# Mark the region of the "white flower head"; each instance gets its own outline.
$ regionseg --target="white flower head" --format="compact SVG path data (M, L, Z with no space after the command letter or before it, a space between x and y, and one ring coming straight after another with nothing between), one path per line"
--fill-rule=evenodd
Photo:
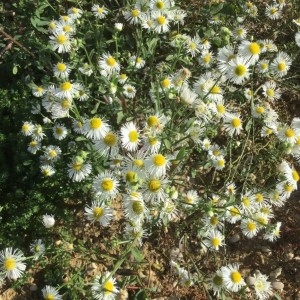
M50 228L54 226L55 222L54 216L52 215L45 214L44 216L43 214L43 221L42 221L44 226L47 228Z

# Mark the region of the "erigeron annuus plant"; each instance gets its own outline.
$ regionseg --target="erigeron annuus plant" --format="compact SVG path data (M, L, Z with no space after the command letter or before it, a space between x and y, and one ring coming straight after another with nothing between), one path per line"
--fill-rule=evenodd
M226 245L225 240L228 224L235 224L246 238L254 238L259 234L271 242L280 236L280 223L273 218L273 208L282 206L296 188L300 176L290 162L292 157L299 158L300 122L296 117L288 124L280 121L275 102L280 101L281 85L292 64L292 55L278 49L274 41L248 36L246 28L241 34L241 23L213 24L218 39L199 33L190 33L187 29L186 11L181 10L175 1L154 0L129 2L124 8L99 4L79 6L79 3L49 23L49 45L52 52L52 72L30 86L36 99L32 119L23 121L22 131L28 140L28 150L40 160L41 176L55 178L58 171L68 177L71 185L79 185L90 190L89 199L81 209L87 221L106 228L112 223L117 205L121 205L123 213L119 221L124 227L117 239L128 247L116 247L123 255L121 259L108 265L109 271L96 277L89 292L95 299L114 299L119 292L115 278L117 270L133 247L141 248L151 235L176 223L178 236L183 236L187 228L192 230L202 251L213 251L217 256ZM170 264L184 286L207 283L216 295L239 292L246 285L237 264L221 265L205 278L201 277L190 261L174 261ZM266 289L262 291L254 289L259 300L269 294L270 286L260 276L256 281L264 282ZM52 293L54 299L61 299L56 290L46 286L42 293ZM272 11L272 7L266 6L266 15L276 20L280 14ZM256 14L255 5L246 4L248 14ZM97 250L87 250L84 255L91 256ZM8 272L12 267L6 263L4 266ZM187 271L181 264L190 264Z

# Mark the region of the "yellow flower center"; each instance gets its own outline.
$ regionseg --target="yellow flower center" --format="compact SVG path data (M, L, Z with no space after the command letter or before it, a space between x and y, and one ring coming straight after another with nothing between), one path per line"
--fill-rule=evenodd
M103 14L104 10L104 8L103 7L99 7L97 10L97 11L99 14Z
M69 82L64 82L60 85L60 89L63 91L67 91L71 90L72 86L73 85Z
M63 26L63 31L66 32L72 32L73 29L72 28L70 25L67 25Z
M218 237L215 237L211 239L211 243L213 247L217 248L219 245L220 247L221 241Z
M166 159L163 155L159 154L157 154L153 156L153 162L155 166L160 167L166 165Z
M102 189L105 191L110 191L114 188L114 184L113 180L109 178L106 178L102 180L101 185Z
M215 275L213 279L213 283L217 286L222 286L223 284L223 278L221 276L217 275Z
M239 216L240 215L240 211L235 207L231 208L230 211L231 216L235 217L233 216Z
M28 125L30 124L24 124L22 127L22 131L25 132L29 131L30 126Z
M67 39L67 38L64 34L60 34L56 36L56 39L57 43L61 45L66 43Z
M234 271L230 274L232 275L230 276L232 281L235 283L240 283L242 279L242 276L241 275L238 271Z
M284 185L284 190L289 193L293 191L294 190L293 186L287 183Z
M207 54L203 56L203 60L207 65L211 60L211 55L212 54L208 53Z
M257 108L256 106L256 111L259 115L260 114L264 113L265 109L263 108L265 107L259 106Z
M67 68L67 66L63 63L58 63L57 66L57 70L61 72L64 72Z
M74 7L72 8L71 9L72 14L77 14L78 13L78 9Z
M69 19L69 17L65 15L60 17L62 18L61 19L65 22L67 22Z
M131 11L131 16L135 18L139 16L140 15L140 11L137 9L135 9Z
M100 219L104 214L104 209L100 207L97 207L93 208L93 215L95 219Z
M292 176L295 181L299 181L299 175L297 171L295 170L292 171Z
M164 2L162 1L157 1L155 5L157 9L162 10L165 6Z
M114 67L117 63L115 59L111 56L107 58L106 61L107 65L110 67Z
M223 159L219 159L217 163L219 167L224 167L225 165L225 161Z
M137 181L137 177L138 177L136 173L133 171L128 171L125 176L127 182L131 183L135 183Z
M60 127L57 127L56 130L56 134L58 135L62 135L63 131L64 130Z
M30 147L34 147L37 146L38 142L36 141L31 141L30 143Z
M240 28L238 29L237 30L237 34L238 36L242 36L244 32L244 29Z
M267 218L260 216L262 217L258 217L257 219L258 223L262 224L263 225L267 225L268 223L268 222Z
M260 66L262 70L266 70L268 68L268 64L266 63L261 63Z
M14 269L16 265L16 262L14 258L8 257L4 262L4 268L8 271L10 271Z
M71 106L71 101L68 99L63 99L61 102L61 107L64 109L69 109Z
M245 75L247 70L245 66L243 65L237 65L234 70L235 75L239 76L240 77L244 76Z
M130 142L132 143L136 143L138 141L139 135L137 131L135 130L131 131L130 131L128 135L129 139Z
M216 106L218 113L223 114L225 113L225 109L224 105L220 104L217 104Z
M156 20L159 25L164 25L166 22L166 18L164 16L160 16L156 18Z
M192 42L190 43L189 44L189 48L192 50L196 50L197 46L196 43Z
M110 132L108 133L107 133L103 140L105 144L109 146L110 147L114 146L115 144L116 146L117 139L116 135L114 133Z
M43 92L44 91L43 87L37 87L36 90L36 92Z
M263 202L264 198L262 194L259 193L255 195L255 201L260 203Z
M148 184L148 189L152 192L156 192L161 188L161 184L160 180L154 179L153 179L149 181Z
M133 210L135 214L139 215L143 213L144 209L143 203L140 201L133 201L132 204L132 210Z
M56 26L55 21L54 23L53 21L49 23L49 28L53 30L53 28L54 30Z
M95 118L97 117L93 118L90 121L90 128L94 130L96 130L102 127L102 120L99 118Z
M164 88L168 88L170 86L171 82L169 79L170 78L165 78L165 79L161 81L161 86Z
M154 137L149 137L148 140L149 144L152 146L156 145L158 142L158 140Z
M281 63L278 63L277 67L278 71L285 71L286 69L286 64L283 62L279 62Z
M249 221L247 224L247 229L251 232L256 230L256 224L253 222Z
M245 195L242 199L242 202L245 207L250 207L251 203L250 199L247 197Z
M214 85L210 92L213 94L219 94L220 92L220 88L216 85Z
M40 246L38 245L37 244L34 248L35 253L36 252L39 252L40 250Z
M254 43L250 43L249 46L249 50L252 55L256 55L260 53L261 49L260 50L260 45L258 43L252 42Z
M237 128L241 126L241 120L238 118L233 118L231 122L232 126L235 128Z
M212 216L210 219L210 223L212 226L216 226L219 222L219 220L217 216Z
M132 164L133 162L133 166L134 165L140 168L144 166L144 161L141 159L137 159L133 160Z
M274 7L270 9L270 13L273 15L277 13L278 9L277 11L277 8L274 8Z
M103 288L104 292L106 295L109 294L113 293L114 289L114 286L112 281L108 281L104 283Z
M52 148L49 152L49 156L52 158L56 157L57 156L57 152L53 149Z
M274 89L268 88L266 91L267 96L272 97L276 94L275 93Z
M155 116L149 116L147 120L147 125L150 127L155 127L159 125L159 121L157 117Z
M45 296L45 300L55 300L55 298L53 294L46 294Z
M82 169L83 165L83 163L81 162L76 162L72 165L72 169L75 171L80 171Z
M293 129L289 128L287 129L286 129L284 133L287 138L291 138L294 137L295 134Z

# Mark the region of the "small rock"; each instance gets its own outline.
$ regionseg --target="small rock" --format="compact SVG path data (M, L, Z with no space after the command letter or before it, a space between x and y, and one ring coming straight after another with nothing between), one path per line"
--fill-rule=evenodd
M233 243L231 244L236 243L241 239L239 234L237 233L233 235L229 238L229 243Z
M33 283L33 284L30 285L30 291L33 292L37 291L37 285Z
M270 272L270 278L275 279L281 275L282 269L283 268L279 267L274 270Z
M292 260L294 257L294 253L292 252L289 252L285 253L285 258L288 260Z
M270 247L266 246L262 246L261 249L263 253L269 256L272 255L272 251Z
M246 283L250 286L254 285L255 279L254 277L250 276L249 275L246 279Z
M280 291L283 290L284 286L285 285L281 282L279 281L274 281L273 283L272 281L272 285L271 283L273 289L276 290Z

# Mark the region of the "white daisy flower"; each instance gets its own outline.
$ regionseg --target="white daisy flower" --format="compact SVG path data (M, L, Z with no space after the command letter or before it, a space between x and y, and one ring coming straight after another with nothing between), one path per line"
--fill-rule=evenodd
M239 265L237 264L228 264L230 265L221 268L222 273L224 282L224 286L229 290L234 292L238 292L242 287L246 285L242 276L240 272L239 271Z
M220 247L224 245L224 238L223 234L219 231L215 229L212 229L214 230L210 230L207 234L206 232L205 237L203 241L202 241L204 245L208 248L212 250L218 251Z
M69 81L64 81L66 82L62 82L58 88L56 88L55 92L55 96L61 99L66 99L64 98L71 99L78 93L79 85L78 83L72 83Z
M116 298L119 291L116 285L116 281L109 272L107 272L103 275L98 275L95 279L93 283L91 288L93 299L98 300L112 300Z
M55 223L55 220L53 215L50 215L46 214L44 215L43 216L43 220L42 222L43 224L47 229L53 227Z
M130 57L129 60L130 65L131 65L136 68L139 69L143 68L144 67L146 62L145 61L143 58L135 56L136 55L134 55Z
M189 190L187 193L183 194L183 199L182 199L184 203L184 204L191 205L195 205L199 200L200 199L198 195L197 191L193 190Z
M281 93L280 89L276 89L276 82L274 81L267 81L267 82L263 84L262 88L263 90L263 94L267 99L272 100L278 100L280 98L281 94Z
M50 165L43 165L40 167L41 173L42 173L44 177L48 177L52 176L55 172L55 169Z
M224 125L225 129L230 136L232 136L236 134L238 135L241 133L242 127L242 121L239 115L229 114L229 113L224 116Z
M55 288L51 286L47 285L42 289L43 298L46 300L62 300L62 296L59 293L58 289Z
M247 59L241 57L237 57L235 58L230 60L225 70L227 76L233 83L237 84L241 84L246 80L248 79L250 75L249 68L250 65Z
M23 252L18 249L8 248L6 248L0 252L0 278L5 277L6 277L10 279L15 280L21 277L23 274L26 268L26 264L22 262L26 259L25 258Z
M154 176L150 176L145 179L144 186L144 199L148 202L156 201L161 202L165 200L166 198L165 188L167 187L168 181L167 179L163 177Z
M80 67L77 69L83 74L87 76L91 76L93 74L93 70L92 66L87 63L85 63Z
M136 89L133 85L129 84L124 84L123 88L123 92L124 96L125 96L130 99L133 99L134 98L136 93Z
M107 206L102 202L98 200L92 202L91 206L86 205L85 209L85 213L84 213L88 220L92 221L93 222L99 222L103 227L107 227L112 219L113 217L113 210Z
M272 62L270 66L270 69L272 73L276 76L281 77L285 76L290 68L292 61L288 54L284 52L279 52L276 57Z
M50 45L52 46L52 50L55 51L57 50L58 53L63 53L70 52L71 50L71 39L70 35L60 31L61 32L54 32L53 35L50 36Z
M254 279L253 285L255 292L256 295L259 300L264 300L269 298L272 293L271 282L267 281L268 277L267 276L262 274L258 274L258 275L255 274L253 275Z
M139 131L133 122L128 122L130 123L125 123L121 128L121 141L123 148L124 148L128 151L136 151L140 143L140 135Z
M21 131L22 132L24 136L28 136L32 135L34 129L34 125L31 122L25 121L22 126Z
M72 161L72 162L68 164L69 169L68 170L68 175L70 179L74 182L79 182L83 180L87 177L89 176L92 171L92 165L88 163L85 163L84 160L80 157L75 157Z
M125 213L126 218L130 220L131 221L138 222L142 222L143 218L144 220L145 215L148 215L148 210L143 200L142 194L138 192L131 192L125 199L124 204L123 202Z
M169 16L166 14L159 11L155 12L154 11L152 15L153 23L153 30L158 33L164 33L169 31L170 21Z
M120 71L120 66L115 57L113 56L109 53L104 53L100 58L98 63L99 63L100 68L105 71L110 75L110 74L117 73Z
M67 12L69 17L71 17L73 19L77 19L81 17L83 13L84 12L80 9L75 7L70 7L72 8L69 8Z
M55 124L53 128L52 127L53 135L57 140L62 140L67 136L68 132L67 128L63 125L59 124Z
M53 68L54 76L60 78L64 79L68 78L71 71L71 69L69 65L62 62L58 62L57 64L53 66Z
M240 227L241 226L242 233L248 238L252 238L257 235L258 231L259 231L259 227L256 221L255 221L251 219L245 218L247 219L242 219L241 223Z
M101 196L104 199L112 199L117 195L118 191L119 183L112 172L110 171L105 171L97 176L93 181L93 187L95 191L97 196Z
M83 126L82 131L85 136L93 140L100 140L108 133L110 128L108 124L99 117L93 117L93 118L86 120Z
M112 157L116 156L119 152L119 142L118 144L119 139L118 135L115 133L111 131L106 132L104 135L101 139L96 141L94 145L94 148L102 154L106 156L112 156Z
M239 56L245 58L248 63L252 65L253 64L257 61L258 61L260 53L261 53L261 46L256 42L252 42L244 40L241 44L240 43L238 50L238 54Z
M91 9L95 17L99 19L104 19L108 13L108 9L107 11L106 7L98 5L99 4L94 4Z
M40 258L43 254L45 251L45 246L41 239L37 239L32 243L30 244L30 248L31 254L32 252L34 256L34 260L36 260Z
M295 41L298 47L300 47L300 32L297 32L295 35Z
M151 175L161 177L159 176L163 176L166 174L167 170L170 166L170 162L167 157L159 153L158 154L154 154L148 157L145 161L145 165L146 169Z
M223 289L225 289L223 277L223 274L221 270L217 270L209 279L209 283L210 287L213 291L215 296L217 296L218 297L220 293Z
M124 17L129 23L134 25L139 23L141 18L142 13L141 12L139 8L135 7L135 8L129 11L125 11L124 13Z
M41 149L41 145L40 141L34 140L33 140L28 144L28 148L27 149L30 153L35 154L36 154L37 151Z
M274 4L268 5L267 3L265 13L267 17L273 20L276 20L280 18L282 14L282 10L278 4Z

